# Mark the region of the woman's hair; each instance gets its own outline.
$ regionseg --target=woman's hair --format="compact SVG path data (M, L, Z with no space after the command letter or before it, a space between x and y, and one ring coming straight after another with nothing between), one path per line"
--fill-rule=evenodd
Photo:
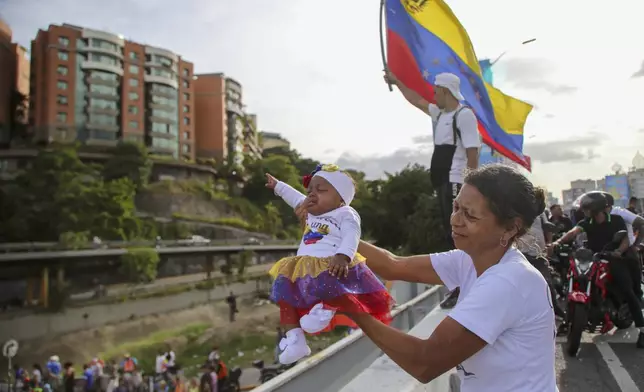
M474 186L487 200L490 210L497 219L498 223L509 228L518 217L522 222L522 226L517 227L518 232L515 238L524 235L532 224L537 216L545 210L545 195L543 189L537 188L522 174L512 167L500 164L492 164L470 171L465 177L464 182L469 185Z

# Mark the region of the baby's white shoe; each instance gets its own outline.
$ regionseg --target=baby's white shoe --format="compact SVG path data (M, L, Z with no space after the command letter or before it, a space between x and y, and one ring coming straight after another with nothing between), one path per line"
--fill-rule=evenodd
M305 332L310 333L317 333L325 329L329 325L335 314L335 311L326 309L324 309L322 303L317 303L309 312L309 313L301 317L300 321L300 325Z
M286 337L281 340L279 344L279 348L281 352L279 355L279 362L286 365L294 363L311 354L311 349L307 344L304 332L301 328L297 328L290 330L286 333Z

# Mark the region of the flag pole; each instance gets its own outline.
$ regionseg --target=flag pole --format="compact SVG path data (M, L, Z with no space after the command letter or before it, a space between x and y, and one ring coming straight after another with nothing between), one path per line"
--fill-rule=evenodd
M380 5L379 27L380 29L380 43L381 55L383 66L383 70L388 73L388 70L385 51L385 47L383 29L385 22L385 4L386 0L381 0ZM392 85L388 81L388 86L390 91L394 91Z

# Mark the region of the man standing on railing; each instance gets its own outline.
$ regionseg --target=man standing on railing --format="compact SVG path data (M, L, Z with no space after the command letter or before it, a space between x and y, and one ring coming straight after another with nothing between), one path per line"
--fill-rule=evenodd
M454 200L462 187L465 169L474 169L478 167L481 139L478 129L478 121L472 109L463 104L464 98L460 90L460 80L458 76L450 73L442 73L435 76L434 84L435 103L431 103L399 81L392 73L386 72L385 81L398 87L407 101L431 117L433 125L433 136L434 150L432 154L430 171L432 183L437 195L441 212L442 222L450 249L455 249L452 237L450 221ZM454 307L458 299L459 288L456 288L440 306L449 308Z

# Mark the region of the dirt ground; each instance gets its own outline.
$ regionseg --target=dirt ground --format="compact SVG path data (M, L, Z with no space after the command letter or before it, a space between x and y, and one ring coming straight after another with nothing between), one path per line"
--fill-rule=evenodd
M230 323L228 319L228 306L222 302L200 306L182 311L145 317L113 325L108 325L101 327L36 341L22 343L19 353L13 362L30 366L33 362L44 363L52 355L58 355L63 362L71 361L75 364L79 364L92 358L99 353L113 352L116 347L128 342L143 340L153 334L158 334L163 331L180 329L187 326L198 324L208 324L212 325L207 332L211 335L216 333L219 337L230 334L243 334L246 330L256 332L260 329L273 332L279 323L279 310L275 305L262 301L241 300L239 304L239 311L235 323ZM180 336L174 336L170 333L166 342L174 348L180 348L183 343Z

